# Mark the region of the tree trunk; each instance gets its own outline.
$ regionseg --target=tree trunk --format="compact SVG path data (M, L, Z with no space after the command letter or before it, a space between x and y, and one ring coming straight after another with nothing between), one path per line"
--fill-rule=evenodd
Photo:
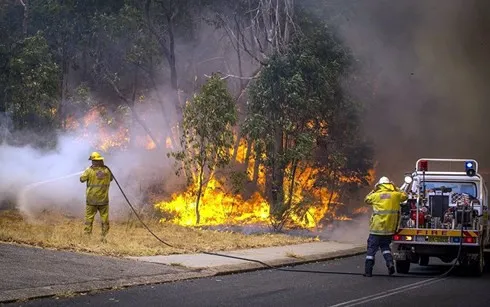
M145 13L147 21L148 28L150 33L154 35L161 48L163 56L166 58L170 68L170 73L171 85L174 90L178 90L178 85L177 81L178 79L177 74L175 52L175 43L173 21L174 17L171 12L168 12L166 19L168 24L167 23L168 46L165 38L153 27L150 16L151 6L151 0L147 0L145 4ZM172 4L171 2L170 6L171 8Z
M169 47L169 58L168 60L171 72L171 83L172 87L174 90L178 90L178 81L176 65L175 48L174 30L173 23L174 16L169 16L168 21L168 25Z
M285 208L286 215L283 214L278 228L276 230L281 231L287 221L289 217L292 212L292 197L294 193L295 181L295 179L298 163L297 161L293 161L292 166L292 173L290 177L290 183L287 204Z
M238 71L240 78L239 80L240 84L240 90L242 90L243 89L245 85L245 81L242 79L243 75L242 61L241 57L240 38L243 34L241 32L240 25L237 17L235 16L236 29L237 35L237 41L236 46L238 65Z
M298 163L296 160L294 160L291 165L292 165L292 173L290 177L291 182L290 183L288 196L287 207L286 209L288 209L291 207L292 203L292 197L294 193L295 179Z
M129 140L129 144L130 148L135 148L136 144L135 142L138 136L134 128L134 123L136 119L134 109L136 98L137 80L138 80L137 76L137 72L135 69L135 72L133 82L133 90L130 108L132 110L131 115L131 119L129 134L130 132Z
M28 0L19 0L20 3L23 7L23 23L22 21L23 33L24 37L28 36L27 35L28 29L29 11L29 5Z
M200 221L200 216L199 207L203 185L204 166L201 166L200 169L199 177L198 182L198 192L196 200L196 205L195 209L196 217L196 225L199 225Z
M281 127L276 127L272 161L272 168L271 197L272 201L271 206L272 206L271 211L275 213L275 214L279 213L281 208L284 204L284 169L283 165L279 161L283 154L283 135Z
M259 176L261 156L261 150L259 150L258 146L255 146L255 157L254 161L253 178L253 182L256 186L257 185ZM247 153L249 152L248 150Z
M253 140L249 140L247 143L247 145L245 157L245 164L248 168L248 166L250 160L252 148L253 142Z
M58 117L59 122L63 131L66 130L66 119L67 113L65 109L65 98L67 83L66 77L68 74L68 70L69 66L67 62L68 62L66 58L65 48L63 46L62 51L61 75L60 82L60 100L59 104Z
M204 172L206 164L206 161L205 154L203 151L204 149L202 147L205 145L201 145L201 160L202 158L200 165L198 181L198 191L196 199L196 205L195 209L196 217L196 225L199 225L200 221L200 215L199 208L201 196L202 192L203 194L204 178ZM203 142L200 143L203 144Z
M236 161L237 156L239 147L240 145L241 138L239 136L239 131L238 133L239 128L236 128L235 131L236 140L233 148L232 161Z

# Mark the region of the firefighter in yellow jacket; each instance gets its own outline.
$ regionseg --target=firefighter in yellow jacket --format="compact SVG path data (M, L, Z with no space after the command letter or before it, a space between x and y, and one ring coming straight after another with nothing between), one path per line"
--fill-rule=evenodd
M92 227L95 216L99 211L102 225L102 240L105 241L105 237L109 230L109 191L110 183L113 179L111 172L104 164L104 158L97 152L93 152L88 159L92 161L92 165L83 172L80 178L81 183L86 182L86 199L85 222L84 232L90 235L92 232Z
M399 219L401 203L407 200L408 197L406 193L399 189L386 177L382 177L375 186L374 190L369 193L365 198L365 202L373 207L373 211L370 222L369 236L367 242L367 253L365 263L365 272L364 276L371 277L373 268L375 263L375 255L380 248L384 258L390 275L394 274L395 270L392 256L390 246L393 234L397 231Z

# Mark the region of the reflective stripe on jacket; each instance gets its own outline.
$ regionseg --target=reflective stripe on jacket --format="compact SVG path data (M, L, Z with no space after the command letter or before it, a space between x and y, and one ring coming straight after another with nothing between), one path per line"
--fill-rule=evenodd
M365 197L365 202L373 206L373 211L370 222L370 233L377 235L391 235L395 233L398 227L400 208L401 203L407 200L407 194L397 188L393 184L390 183L386 184L380 184Z
M84 171L80 178L80 182L87 182L86 195L86 204L96 206L105 205L109 205L109 189L110 183L113 179L113 178L109 170L105 167L91 166Z

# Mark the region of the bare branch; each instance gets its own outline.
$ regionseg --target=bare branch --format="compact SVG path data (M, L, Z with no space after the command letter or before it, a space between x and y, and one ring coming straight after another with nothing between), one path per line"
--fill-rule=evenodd
M158 140L153 134L144 122L135 111L132 106L132 102L122 94L115 82L110 78L109 77L109 73L105 67L104 68L105 74L105 78L112 87L114 91L115 91L117 95L131 110L135 120L140 124L158 148L160 148L160 144Z
M20 3L23 7L24 12L23 13L23 34L26 35L27 33L28 24L29 14L28 0L19 0Z
M228 74L223 77L219 78L222 80L225 80L229 78L233 78L243 80L252 80L257 78L258 76L258 74L255 75L250 77L240 76L233 75L229 74ZM206 74L203 75L207 78L211 78L211 76Z
M242 44L226 21L222 16L219 16L224 25L223 27L227 33L230 39L231 39L237 43L247 54L262 65L264 65L266 64L255 55L251 52L249 50L246 46Z

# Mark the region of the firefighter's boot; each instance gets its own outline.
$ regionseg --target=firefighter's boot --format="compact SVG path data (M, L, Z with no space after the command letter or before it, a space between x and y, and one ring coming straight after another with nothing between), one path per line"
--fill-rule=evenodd
M386 262L386 265L388 269L388 273L390 276L394 274L395 273L394 260L390 250L385 250L384 252L383 250L383 255Z
M395 272L395 267L393 263L392 262L387 264L388 272L388 273L390 276L394 274Z
M372 273L374 265L374 260L370 259L366 259L365 264L365 272L363 276L368 277L372 277Z

